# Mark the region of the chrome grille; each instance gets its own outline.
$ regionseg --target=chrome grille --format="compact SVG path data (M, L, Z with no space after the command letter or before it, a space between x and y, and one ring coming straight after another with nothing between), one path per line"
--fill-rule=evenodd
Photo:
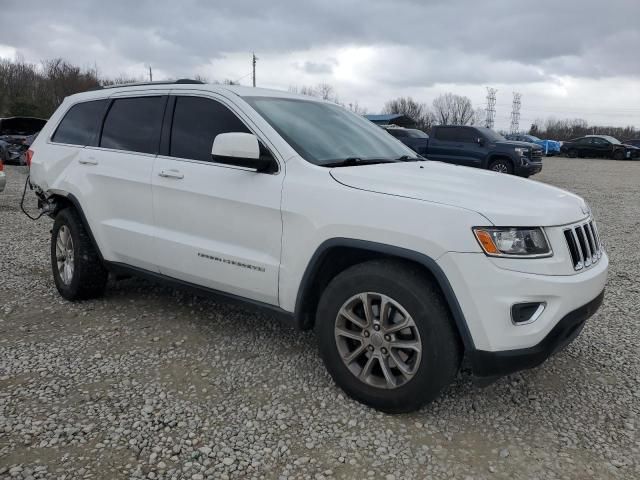
M564 230L564 234L574 267L576 271L588 268L598 262L603 253L603 247L594 221L590 219L586 222L574 225Z
M535 162L540 162L542 161L543 151L542 149L535 149L531 151L531 160Z

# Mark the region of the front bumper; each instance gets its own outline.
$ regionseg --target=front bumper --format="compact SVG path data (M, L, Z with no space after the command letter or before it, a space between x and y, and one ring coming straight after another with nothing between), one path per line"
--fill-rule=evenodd
M580 333L587 319L595 313L601 304L604 297L604 289L597 297L586 304L569 313L562 318L540 343L528 348L494 352L479 350L472 351L468 356L473 375L480 377L494 377L507 375L522 370L533 368L541 364L548 358L574 340Z
M567 315L592 301L604 290L608 267L608 258L605 251L597 264L576 274L571 268L571 274L560 274L564 272L560 252L553 257L505 262L500 259L489 258L482 253L471 253L449 252L438 259L438 263L447 277L459 304L467 326L473 350L492 352L502 352L516 350L525 350L539 345ZM545 307L541 314L532 322L524 324L513 324L510 310L515 303L544 303ZM525 268L536 269L539 273L523 272Z
M528 161L523 165L515 167L514 173L518 175L524 175L529 176L538 173L542 170L542 162L532 162Z

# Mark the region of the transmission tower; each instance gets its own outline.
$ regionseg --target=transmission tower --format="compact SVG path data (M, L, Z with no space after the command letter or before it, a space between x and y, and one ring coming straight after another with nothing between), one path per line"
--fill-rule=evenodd
M489 87L487 87L487 98L486 96L487 101L486 114L485 126L488 128L493 128L494 125L495 113L496 97L497 89Z
M519 126L521 103L521 94L513 91L513 100L512 105L511 120L510 133L515 134L519 132Z

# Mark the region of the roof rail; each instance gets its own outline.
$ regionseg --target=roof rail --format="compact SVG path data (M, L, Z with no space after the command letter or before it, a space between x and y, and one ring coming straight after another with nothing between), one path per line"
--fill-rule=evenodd
M131 83L117 84L105 86L99 86L91 90L96 90L114 88L139 86L156 85L186 84L204 84L206 83L199 80L191 79L184 78L184 79L173 80L169 81L163 81L141 82Z

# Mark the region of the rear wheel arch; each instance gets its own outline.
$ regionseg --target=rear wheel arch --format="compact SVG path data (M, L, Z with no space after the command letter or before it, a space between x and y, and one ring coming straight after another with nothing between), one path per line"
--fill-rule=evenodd
M310 329L314 327L316 309L320 298L324 289L334 277L346 269L357 264L376 259L394 259L418 267L423 275L433 282L441 293L455 323L455 327L464 346L465 351L469 352L474 349L474 344L461 308L456 296L445 274L438 264L431 257L415 251L391 245L368 241L344 238L333 238L325 241L319 246L308 264L299 287L295 309L295 318L299 327L304 330Z
M49 191L48 200L54 204L54 209L50 215L54 218L63 210L67 208L72 208L78 214L84 228L91 242L101 261L104 261L100 250L89 224L84 212L78 199L72 194L67 192L57 191Z

